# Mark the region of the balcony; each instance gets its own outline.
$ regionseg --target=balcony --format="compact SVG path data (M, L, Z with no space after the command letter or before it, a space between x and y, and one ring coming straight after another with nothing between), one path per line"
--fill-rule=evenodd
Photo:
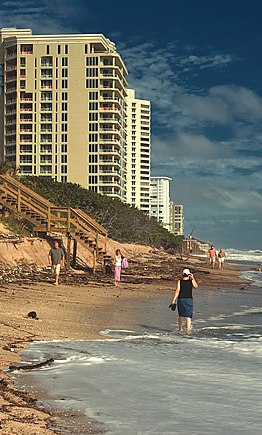
M52 123L52 116L46 117L45 117L42 115L40 119L40 122L43 123Z
M32 123L32 118L22 118L21 116L20 121L20 123Z
M32 97L20 97L20 102L31 102L32 101Z
M16 93L17 90L16 87L12 87L8 88L7 86L6 91L7 94L12 93Z
M20 126L20 133L32 133L32 128L25 128L22 126Z
M103 101L109 101L107 100L112 101L118 101L118 102L120 101L119 98L112 95L113 96L105 95L107 96L102 95L101 98L102 96Z
M6 126L13 125L15 125L17 122L15 117L14 119L6 121Z
M40 174L43 175L52 175L52 166L40 166Z
M31 176L32 172L32 166L20 166L20 173L25 175L26 174L30 174Z
M5 80L6 83L9 83L17 80L17 75L15 74L16 75L6 77Z
M6 136L16 136L16 130L7 130L6 132Z
M12 115L16 115L17 113L18 112L14 109L10 110L7 110L6 112L6 116Z
M25 164L32 164L32 156L20 156L20 163Z
M104 112L112 112L120 114L120 110L118 108L114 107L101 107L100 106L99 111Z
M6 105L16 105L17 100L15 99L17 98L13 98L11 99L6 99Z
M52 89L52 81L50 80L45 80L47 81L42 80L41 83L41 87L42 91L44 89Z
M107 72L102 72L102 77L112 78L116 78L119 76L113 71L109 71Z
M7 53L6 56L7 59L16 58L17 56L17 52L15 51L14 51Z
M20 136L20 143L23 144L32 143L32 137L31 139L27 138L21 138Z
M40 164L45 164L49 165L52 164L52 156L40 156Z
M41 145L40 148L40 153L43 154L52 154L52 145Z
M22 145L21 147L20 145L20 154L31 154L32 152L32 146L25 145L27 146Z

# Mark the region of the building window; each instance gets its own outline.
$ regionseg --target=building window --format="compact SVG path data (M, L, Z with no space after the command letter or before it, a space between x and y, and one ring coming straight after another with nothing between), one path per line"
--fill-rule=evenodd
M67 103L63 102L62 103L61 105L62 111L67 111L68 107Z
M68 45L65 45L65 53L67 56L68 52Z
M61 54L61 45L58 45L58 54Z
M88 57L86 60L86 66L98 66L98 57Z
M98 92L89 92L89 100L98 100Z
M89 131L98 131L98 124L96 123L90 123L89 127Z
M25 67L26 65L26 58L22 57L20 59L20 65L21 67Z
M23 54L33 54L33 44L21 44L21 48L20 53Z
M61 137L61 142L67 142L67 134L62 134Z
M97 173L98 172L98 168L97 165L90 165L89 168L89 173Z
M98 150L98 144L89 144L89 152L97 152Z
M98 110L98 103L89 103L89 110Z
M90 155L89 156L89 163L96 163L98 162L98 158L97 154L92 154Z
M64 89L68 88L68 80L64 79L63 81L62 79L62 88Z
M67 132L67 124L63 124L62 122L62 132Z
M63 68L62 71L62 77L68 77L68 69Z
M67 122L68 118L67 120L68 116L67 118L67 113L62 113L62 122Z
M87 68L86 71L86 77L98 77L98 68Z
M89 176L89 184L97 184L97 176Z
M68 65L68 58L64 57L62 57L62 67L67 67Z
M67 176L61 176L61 181L62 183L66 183L67 181Z
M61 152L63 153L67 153L67 144L61 144Z
M89 134L89 142L97 142L98 140L98 134Z
M68 93L66 92L62 92L62 100L66 100L64 101L68 100Z
M46 50L46 54L49 55L50 53L50 47L51 46L47 45Z
M89 115L89 121L98 121L98 113L96 112L90 112Z
M65 165L61 165L61 173L65 174L66 172L67 174L67 166Z
M87 79L86 82L86 88L98 88L98 80L96 79Z
M67 163L67 155L62 155L61 158L61 163Z

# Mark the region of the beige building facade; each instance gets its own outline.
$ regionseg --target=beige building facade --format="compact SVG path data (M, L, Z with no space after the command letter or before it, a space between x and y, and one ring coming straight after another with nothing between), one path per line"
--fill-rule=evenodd
M13 163L20 170L21 174L48 176L63 182L69 181L77 183L94 191L124 200L126 199L126 160L127 110L126 99L127 95L126 68L113 43L101 34L57 35L32 35L31 29L21 29L9 28L0 30L1 93L0 98L0 159Z
M131 89L127 89L127 159L127 174L126 193L127 203L136 207L148 214L150 210L150 160L151 138L151 108L150 101L142 100L135 98L135 91Z

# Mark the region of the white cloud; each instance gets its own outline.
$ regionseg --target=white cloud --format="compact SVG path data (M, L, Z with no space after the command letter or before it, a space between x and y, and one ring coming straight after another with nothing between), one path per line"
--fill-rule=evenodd
M72 23L74 18L79 11L75 6L75 3L70 0L52 0L52 3L48 0L42 0L34 1L26 0L22 1L18 0L6 0L1 3L0 17L1 27L31 28L35 34L46 34L51 33L55 34L64 33L70 33L77 30L68 22ZM63 23L65 19L67 19L67 24ZM85 13L87 12L85 7Z

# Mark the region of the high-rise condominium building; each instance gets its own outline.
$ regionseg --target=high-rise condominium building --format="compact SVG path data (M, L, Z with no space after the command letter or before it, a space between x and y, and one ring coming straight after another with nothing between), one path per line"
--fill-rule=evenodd
M166 229L170 230L170 215L169 211L170 195L170 182L172 179L168 177L151 177L150 188L150 215L156 218Z
M32 30L9 28L0 30L0 68L2 92L0 98L0 157L9 162L13 162L22 174L50 176L59 181L72 181L97 192L126 200L126 80L127 70L113 43L100 34L58 35L32 35Z
M150 208L150 145L151 141L150 134L150 128L151 122L150 113L151 107L149 101L145 100L136 99L134 90L128 89L127 92L127 172L127 182L126 186L127 190L127 202L132 205L149 214Z
M172 202L170 202L170 232L176 235L184 235L184 222L183 205L179 205L175 204Z

